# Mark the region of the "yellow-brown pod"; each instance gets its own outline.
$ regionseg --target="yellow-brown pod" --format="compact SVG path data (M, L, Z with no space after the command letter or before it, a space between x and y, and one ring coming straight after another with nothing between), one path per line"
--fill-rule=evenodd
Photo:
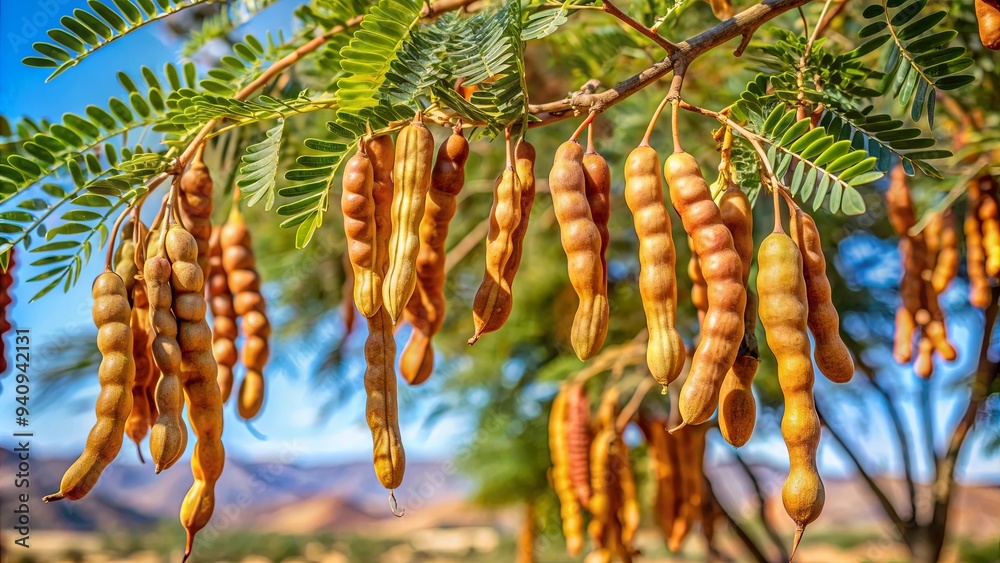
M701 517L704 498L704 473L703 468L706 440L706 428L686 427L674 433L671 437L675 438L679 463L680 483L680 501L677 518L669 542L669 549L674 552L678 551L687 535Z
M913 368L915 374L924 379L929 379L933 372L933 359L932 355L934 351L934 345L931 340L922 332L918 342L917 356L914 361Z
M564 385L555 397L550 410L548 432L550 454L552 465L549 475L550 482L559 499L562 528L566 540L567 552L573 556L578 555L583 548L583 517L579 500L574 492L571 477L571 455L567 422L568 413L567 386Z
M797 547L806 526L817 518L822 510L825 499L824 487L817 470L816 455L820 438L820 425L813 398L813 367L810 355L810 341L807 333L808 303L800 253L793 240L782 232L774 232L764 240L759 251L757 285L760 300L759 315L765 330L768 344L777 359L779 384L784 396L784 413L781 426L790 461L789 473L782 490L782 500L787 513L796 524L792 555Z
M939 245L936 263L932 275L932 285L936 293L940 294L944 292L957 275L960 261L957 235L954 216L950 209L942 213L936 213L936 221L940 223L939 236Z
M208 287L209 304L213 317L213 353L218 366L218 381L223 403L227 402L233 386L233 369L238 360L238 352L235 342L238 337L237 317L234 309L232 293L229 288L227 276L222 261L221 228L215 227L210 240L208 263L209 268Z
M720 394L719 403L719 424L720 432L726 441L735 447L740 447L748 442L753 432L756 418L756 406L752 391L752 382L755 376L759 363L758 359L749 355L738 356L723 383Z
M916 322L913 314L906 306L899 306L897 310L895 318L894 345L894 358L897 362L903 364L908 363L912 360L913 340L913 336L916 329Z
M375 204L374 214L376 226L376 255L383 282L388 269L389 257L389 241L392 230L392 206L394 194L393 170L395 163L395 151L392 137L388 135L378 136L367 141L367 152L371 160L373 169L373 196Z
M130 328L131 312L123 280L114 272L106 271L97 277L92 288L94 303L92 309L93 322L98 329L97 344L103 358L97 371L101 388L95 408L97 419L89 434L82 454L67 470L62 479L59 491L43 498L46 503L63 499L77 500L83 497L93 488L104 469L119 453L123 441L125 425L132 408L132 397L131 390L135 375L135 364L133 358L133 340Z
M675 445L676 438L668 433L666 429L667 420L663 418L654 418L647 420L640 414L640 426L645 434L649 452L648 457L650 464L650 477L655 480L655 492L652 510L654 520L657 524L666 543L668 544L678 512L678 493L680 489L679 460Z
M409 385L419 385L425 382L433 372L434 360L434 353L430 338L421 330L414 327L402 353L399 367L400 373Z
M688 261L687 271L691 286L690 299L697 312L699 325L704 324L704 316L708 309L708 290L706 282L702 272L700 263L697 254L692 250ZM693 244L690 237L688 237L688 248L693 249Z
M604 560L610 560L610 556L614 551L615 540L619 537L618 512L621 502L614 462L614 443L617 438L617 433L614 427L614 416L619 392L613 386L602 397L595 422L595 432L590 451L591 497L589 508L592 517L588 527L588 532L597 553Z
M808 302L808 325L815 340L814 356L817 368L829 379L836 383L846 383L854 376L854 363L850 352L840 336L839 317L832 300L832 290L826 274L826 262L818 229L812 218L797 208L790 217L790 235L796 243L802 255Z
M638 500L635 479L632 471L628 448L621 433L615 431L616 436L613 445L613 462L621 497L621 506L619 510L619 520L621 528L620 535L621 544L630 551L631 546L640 523L640 508Z
M673 242L671 222L664 203L662 183L659 171L659 160L654 149L647 145L641 145L630 153L625 164L625 200L632 214L639 245L639 288L646 319L648 335L646 362L651 374L663 387L675 380L683 367L686 355L685 345L675 327L677 299L675 268L676 255Z
M181 365L182 355L178 340L178 323L171 311L173 300L171 285L171 264L164 253L151 255L145 262L143 273L149 305L149 323L152 334L151 351L155 366L160 373L155 390L155 400L158 416L151 429L149 446L156 474L171 467L182 455L187 443L187 430L181 416L184 403L181 379Z
M982 44L987 48L993 50L1000 50L1000 3L996 0L975 0L975 7L978 24L979 34Z
M198 255L197 262L206 276L208 275L208 259L210 238L212 233L211 217L213 209L213 182L208 169L202 159L202 149L199 149L191 165L181 176L180 189L177 201L179 214L183 225L196 239L198 247Z
M354 277L353 291L355 304L363 316L369 317L375 314L382 302L381 288L382 282L379 268L376 239L375 204L373 193L374 183L373 168L364 144L360 142L358 152L346 163L342 177L342 191L341 208L343 213L348 255L352 266Z
M566 437L568 450L569 478L575 494L581 506L585 508L589 505L591 490L589 453L591 440L590 423L590 406L582 383L568 383L564 391L566 398Z
M989 305L992 299L992 294L990 281L986 273L986 253L983 244L982 230L978 214L980 194L977 180L972 180L968 187L968 205L964 225L964 231L966 242L966 249L967 269L970 281L969 296L970 303L977 308L984 309Z
M611 200L610 196L611 180L611 172L607 162L595 149L593 142L592 125L588 129L588 145L582 160L584 170L586 193L592 217L600 233L602 241L600 255L603 271L604 284L607 285L607 277L608 273L606 253L610 242L610 233L608 227L611 214Z
M483 284L490 283L501 285L508 290L497 292L490 318L484 319L481 327L477 324L481 321L476 317L476 332L479 336L497 330L506 322L512 310L512 295L514 279L521 263L524 239L526 235L531 211L535 197L535 181L533 169L536 156L534 146L524 140L515 146L515 160L514 167L518 180L520 208L520 219L512 235L512 243L511 254L504 268L502 276L496 280L483 280Z
M173 310L178 321L178 342L182 351L181 370L190 423L197 441L190 461L194 480L181 505L180 519L187 533L185 559L190 555L195 535L210 521L215 505L215 484L221 475L225 457L222 441L223 422L221 393L217 380L217 365L213 355L211 331L205 319L207 306L204 296L204 279L196 262L198 255L198 243L193 235L176 224L167 232L166 249L172 266Z
M131 217L121 225L120 234L121 242L116 250L114 258L114 270L122 279L125 285L130 304L132 304L134 299L134 288L138 271L138 267L136 263L135 256L136 247L135 240L135 222Z
M396 141L393 175L394 189L391 212L391 234L389 240L388 269L383 282L383 303L394 325L416 287L416 261L420 246L419 230L424 211L425 197L430 186L430 179L434 153L433 136L422 122L422 116L418 113L412 122L401 130Z
M152 359L149 347L150 338L148 322L148 301L145 291L145 284L140 281L133 286L133 307L130 320L130 327L133 340L132 354L135 366L135 376L132 387L132 409L125 426L125 432L136 445L140 462L143 458L139 445L148 432L153 421L153 417L148 400L147 388L152 377Z
M383 486L388 489L395 489L401 484L405 468L405 455L399 429L395 361L396 349L392 328L392 321L384 307L368 319L369 332L364 349L366 364L364 383L367 396L366 409L366 419L372 434L373 442L373 463L376 475Z
M978 179L979 194L977 211L979 218L982 235L982 242L986 255L986 273L994 280L1000 276L1000 211L997 200L997 184L992 176L986 175Z
M695 351L687 379L682 387L678 405L684 424L700 424L708 420L716 409L721 385L739 350L745 329L743 316L747 299L742 281L743 273L742 263L735 249L732 235L723 223L719 208L712 199L710 189L703 177L696 160L686 152L674 152L665 162L664 173L670 192L672 203L680 216L685 230L691 238L693 252L697 254L708 291L708 307L702 326L701 339Z
M557 149L549 176L549 186L556 218L560 228L561 240L568 262L569 280L580 301L572 324L571 341L574 351L581 360L589 360L602 348L606 336L609 310L600 255L602 241L600 233L592 217L586 194L585 175L582 162L583 150L579 143L571 140L564 143Z
M446 254L445 245L449 230L449 225L456 212L456 197L464 186L465 178L464 167L469 154L469 144L462 134L461 128L457 128L440 146L431 175L431 185L426 197L423 217L420 223L420 249L417 256L416 269L417 281L416 290L407 305L407 310L412 316L425 319L427 324L424 330L429 339L438 332L443 324L446 304L444 293Z
M520 219L520 191L517 174L510 163L494 184L494 197L486 243L486 265L483 279L473 302L473 313L476 332L469 340L470 345L475 343L482 334L482 329L491 322L491 318L495 314L498 301L511 302L511 290L503 276L513 250L513 236Z

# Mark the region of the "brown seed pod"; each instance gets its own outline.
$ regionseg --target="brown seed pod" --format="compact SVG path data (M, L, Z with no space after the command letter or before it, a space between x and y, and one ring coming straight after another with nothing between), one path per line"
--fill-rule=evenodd
M238 336L235 310L233 304L233 298L222 262L221 228L215 227L210 240L208 263L209 270L208 283L209 304L213 317L213 353L218 366L218 381L223 403L227 402L231 393L233 384L233 369L238 360L238 353L235 342Z
M456 197L464 186L465 178L464 167L469 154L469 144L462 134L461 128L456 128L453 134L441 144L431 175L430 189L427 194L419 231L420 247L417 257L416 266L417 283L414 295L407 304L408 320L412 317L426 319L425 335L431 337L438 332L443 324L446 304L444 294L446 251L445 247L450 223L456 212Z
M978 25L979 34L982 44L987 48L993 50L1000 50L1000 4L994 0L975 0L975 8Z
M916 218L913 206L907 175L901 164L893 168L890 174L890 182L885 194L888 218L892 227L900 237L909 237L908 231L916 224Z
M138 272L138 267L135 260L135 253L136 249L135 238L135 221L130 218L121 225L120 234L121 241L115 253L114 260L115 265L114 270L124 281L130 304L133 302L133 292Z
M152 334L151 353L156 367L160 374L155 390L155 404L159 416L150 431L150 451L157 473L171 467L183 454L187 441L187 429L181 417L183 406L183 395L181 381L181 350L177 340L178 324L170 310L173 300L171 285L171 264L165 255L153 254L145 261L143 273L149 306L149 322Z
M217 365L213 355L212 333L205 319L206 308L203 279L200 275L191 277L189 286L185 281L185 275L177 272L197 271L198 243L193 235L177 224L169 229L166 239L166 248L173 272L173 310L178 321L178 342L182 353L181 370L185 397L188 405L191 427L197 440L191 462L194 483L186 495L181 506L180 519L187 533L185 559L190 555L195 535L210 521L215 505L215 483L221 475L224 463L224 450L221 438L223 426L221 393L217 381Z
M549 475L550 482L559 499L561 520L568 553L573 556L578 555L583 548L583 519L580 502L574 491L571 475L571 462L572 456L569 443L568 420L568 386L564 385L554 398L549 417L549 446L552 465Z
M925 334L921 334L918 343L917 357L914 361L914 372L920 377L924 379L929 379L933 372L933 360L932 355L934 351L934 345L930 339Z
M566 405L566 415L565 428L568 453L568 471L570 482L577 499L582 507L586 508L589 504L591 491L589 450L591 441L590 424L590 407L583 384L571 383L564 389Z
M667 544L678 516L681 486L680 479L680 461L676 445L677 438L669 434L666 429L667 422L666 418L654 418L647 420L640 414L640 425L645 435L649 450L650 475L655 481L655 493L652 510L654 518Z
M894 344L894 357L897 362L902 364L910 362L912 358L913 342L913 337L917 326L912 312L906 306L900 306L897 310L895 321Z
M208 169L202 159L202 149L198 150L191 165L181 176L180 189L177 200L179 214L183 225L187 231L191 233L197 241L198 251L197 263L207 278L208 272L208 264L209 246L212 229L211 217L213 209L213 182Z
M395 152L392 137L388 135L371 138L367 143L367 152L371 160L373 169L373 196L375 204L376 242L376 255L383 281L388 270L389 258L389 242L392 230L392 205L394 194L393 172L395 164Z
M392 320L384 308L368 319L369 334L365 346L365 356L367 367L365 372L364 381L367 397L366 410L366 419L373 437L373 461L375 472L381 484L388 489L395 489L402 483L405 467L405 455L399 430L396 379L394 366L396 350L392 327Z
M978 209L980 196L978 181L972 180L969 185L968 190L969 202L964 223L964 231L966 242L967 269L970 280L969 298L971 305L984 310L989 305L992 299L992 294L990 280L986 273L986 253L983 243L982 229L978 214Z
M982 234L982 241L986 254L986 273L993 279L997 279L1000 274L1000 211L997 200L997 182L992 176L986 175L978 179L979 194L977 210Z
M591 124L588 128L588 141L587 148L582 160L584 171L586 193L593 220L601 236L601 248L600 255L605 287L607 283L608 270L606 254L610 241L610 233L608 227L611 214L611 202L610 198L611 180L611 171L606 160L596 152L593 141L593 128Z
M416 286L416 261L420 246L419 231L425 205L425 196L429 190L434 148L432 135L422 122L422 116L418 113L412 122L401 130L397 138L393 176L394 188L391 218L392 229L389 241L389 262L382 289L384 307L395 325Z
M785 409L782 421L782 433L789 454L790 470L782 490L782 500L787 513L796 524L792 555L797 547L806 526L817 518L822 510L825 498L824 488L816 467L816 455L820 438L820 426L812 391L814 380L809 338L807 333L808 301L803 272L801 254L792 239L780 231L768 236L761 245L758 256L759 269L757 283L760 300L759 314L766 333L768 343L778 362L778 379L784 398Z
M692 251L689 258L687 269L688 276L691 283L691 288L690 299L697 312L699 325L704 324L704 316L708 309L708 289L697 254ZM693 249L693 244L690 237L688 237L688 247Z
M681 390L678 405L684 424L700 424L708 420L715 411L722 382L738 353L745 329L743 315L746 305L746 291L742 282L743 270L740 258L735 249L732 235L723 223L720 211L712 199L710 190L694 158L685 152L675 152L665 161L664 174L670 190L671 199L693 244L693 252L698 256L708 291L708 307L702 326L701 340L693 356L689 374Z
M360 143L358 152L346 163L343 175L343 187L341 204L348 251L354 275L354 300L358 310L366 317L374 315L382 303L381 287L382 283L378 259L376 241L375 204L373 194L374 180L372 163L367 154L364 143Z
M571 338L572 345L578 357L582 360L590 359L602 348L607 331L609 308L600 257L602 241L600 233L593 219L586 196L585 175L582 162L583 148L575 141L566 141L557 150L549 177L549 186L556 218L559 224L562 244L568 260L569 279L579 299L579 304L573 323Z
M755 425L756 415L756 406L752 391L752 382L755 376L759 363L758 359L749 355L738 356L724 381L720 392L719 405L719 429L725 440L735 447L740 447L747 443L752 434Z
M854 363L850 352L840 336L839 328L839 316L832 301L832 289L826 275L826 262L818 229L812 218L797 208L790 219L790 235L796 243L802 255L808 302L808 325L815 339L815 348L814 355L817 368L830 380L837 383L846 383L854 376Z
M93 320L98 329L97 344L103 357L98 372L101 387L96 406L97 421L89 433L83 453L67 470L62 479L59 491L43 498L46 503L63 499L77 500L85 496L95 485L105 467L117 456L122 445L125 425L132 408L131 388L135 377L135 365L132 355L133 340L129 325L131 313L123 280L114 272L106 271L97 277L92 288L94 303L92 309Z
M641 145L630 153L625 163L625 198L632 215L639 242L639 288L646 319L648 334L646 362L650 372L659 384L666 386L677 378L684 365L686 354L685 346L675 326L677 298L675 271L676 255L673 244L671 223L663 198L663 190L659 170L659 160L654 149L647 145Z
M522 259L523 245L535 196L535 179L533 170L536 154L534 147L526 141L521 141L515 146L514 167L518 180L520 208L520 219L512 234L512 245L511 254L503 270L502 276L497 279L483 280L484 285L488 283L499 285L507 290L497 292L492 311L488 319L483 319L484 324L479 326L480 319L474 316L476 337L498 330L506 322L512 310L512 293L514 280Z
M957 275L960 261L957 235L954 216L950 210L937 214L935 222L940 222L939 237L939 245L936 263L932 275L932 286L935 292L939 294L943 293Z
M419 328L414 327L402 353L399 367L401 376L411 385L419 385L425 382L433 372L434 362L434 353L430 338Z
M495 314L498 301L511 302L511 290L503 276L514 247L513 237L520 220L520 198L521 192L517 175L512 164L510 163L494 184L494 200L490 215L490 223L486 243L486 264L483 280L474 299L473 312L476 333L469 340L470 345L477 341L485 326L491 324L491 318ZM508 162L510 162L510 150L508 146Z
M590 450L591 498L589 507L592 517L588 527L588 533L601 560L609 560L614 551L614 542L620 538L618 518L618 512L621 502L614 464L614 443L617 438L617 433L614 428L614 416L618 395L617 389L611 387L602 398L595 422L596 429Z
M668 544L669 549L674 552L678 551L687 535L700 518L704 495L704 478L703 465L706 442L706 428L686 427L671 434L676 441L677 454L679 462L680 498L678 513Z
M130 319L130 328L133 340L132 354L135 367L135 375L131 391L133 406L125 426L125 432L136 445L140 461L142 457L139 445L148 432L154 418L148 401L147 388L153 375L153 362L149 346L150 339L148 303L144 282L140 281L133 287L133 307Z

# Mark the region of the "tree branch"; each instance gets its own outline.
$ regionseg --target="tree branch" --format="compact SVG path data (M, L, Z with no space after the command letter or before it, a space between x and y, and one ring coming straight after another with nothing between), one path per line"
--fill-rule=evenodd
M781 538L768 519L766 511L766 496L763 491L757 478L750 467L738 452L734 449L733 453L738 463L751 482L758 500L758 514L764 528L768 536L778 549L780 555L780 559L784 561L788 561L788 554Z
M706 475L704 479L707 494L712 497L722 513L725 517L730 527L741 541L746 547L756 562L760 563L768 563L767 558L747 532L733 517L717 498L714 493L711 481Z
M678 50L677 46L654 31L646 27L621 10L609 0L603 0L603 10L607 13L617 18L630 27L641 33L665 50L668 54L672 54Z
M907 529L907 525L899 515L892 503L870 475L865 471L858 458L839 434L829 423L827 418L823 414L818 402L816 405L818 414L821 422L827 429L829 433L847 454L859 472L862 478L876 497L888 517L897 529L900 537L904 537Z
M810 0L765 0L731 18L692 38L676 45L677 50L666 58L600 94L576 94L563 100L537 105L529 105L529 111L541 120L530 125L535 127L568 118L587 107L592 112L601 112L649 85L673 70L677 64L689 63L702 54L738 36L748 39L761 25L787 11L805 4Z

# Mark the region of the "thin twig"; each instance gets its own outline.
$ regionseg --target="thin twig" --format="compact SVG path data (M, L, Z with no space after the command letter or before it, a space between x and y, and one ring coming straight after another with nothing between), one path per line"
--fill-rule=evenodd
M622 11L609 0L603 0L603 10L609 14L615 17L642 34L664 49L669 55L678 51L678 46L661 36L656 32L646 27Z
M640 406L642 401L655 384L655 380L651 377L643 377L642 380L636 388L631 398L622 409L616 421L616 427L619 433L623 431L626 426Z
M743 527L738 523L721 502L716 502L717 505L727 521L730 527L745 546L755 561L759 563L768 563L768 559ZM711 481L705 475L705 484L710 495L715 497Z

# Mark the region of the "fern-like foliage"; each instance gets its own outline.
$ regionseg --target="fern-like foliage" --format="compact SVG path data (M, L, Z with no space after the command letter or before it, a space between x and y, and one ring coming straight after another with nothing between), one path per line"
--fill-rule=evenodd
M189 58L200 50L211 41L228 37L233 31L249 21L256 15L276 2L278 0L234 0L221 7L218 13L205 19L197 30L191 31L180 52L182 57Z
M188 8L219 0L149 0L114 0L110 1L89 0L90 11L77 8L71 16L64 16L59 20L63 27L50 30L46 33L55 43L39 42L32 45L38 55L24 58L22 62L28 66L55 69L47 79L51 80L68 69L78 64L86 57L97 50L135 30ZM118 10L112 8L112 3Z
M316 26L328 30L346 25L348 21L359 15L366 14L373 4L375 0L313 0L296 9L295 14L298 19L302 21L305 26Z
M974 64L963 47L946 47L958 34L956 30L934 31L934 27L947 16L947 11L943 10L923 15L928 0L882 0L864 9L863 17L871 22L859 31L859 37L869 39L855 50L855 54L860 56L878 49L891 41L890 48L883 51L881 59L883 76L880 89L882 93L894 99L904 108L908 108L912 121L918 121L926 114L929 126L933 126L934 113L937 90L953 90L974 82L974 76L961 73Z
M565 0L562 5L555 9L551 9L545 5L541 7L528 17L527 21L524 23L521 38L523 41L542 39L556 32L558 28L568 22L573 10L569 9L570 6L580 3L580 0Z
M236 183L248 205L252 206L264 199L265 203L265 209L270 210L274 203L275 197L275 186L284 120L279 118L276 125L271 129L267 131L263 140L248 146L245 154L242 158L243 163L238 172Z

